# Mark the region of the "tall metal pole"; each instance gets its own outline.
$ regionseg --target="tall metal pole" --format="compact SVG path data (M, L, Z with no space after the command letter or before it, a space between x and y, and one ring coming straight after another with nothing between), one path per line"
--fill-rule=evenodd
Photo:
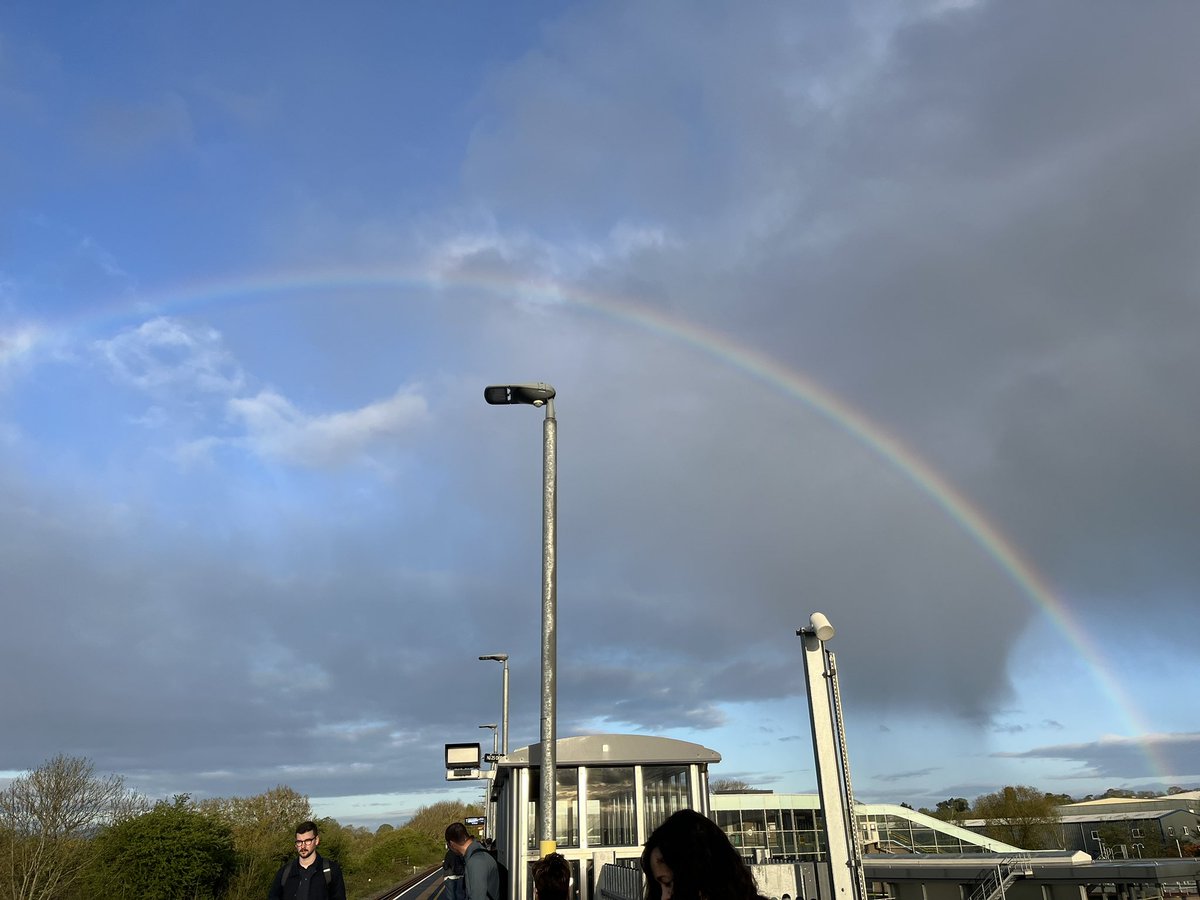
M556 851L556 599L556 436L557 426L552 397L547 399L543 433L543 533L541 690L541 778L538 833L541 858Z
M543 433L543 503L541 685L541 746L538 833L540 856L556 851L556 714L555 709L556 627L556 421L553 402L556 392L550 384L538 383L487 386L484 391L485 402L494 405L526 404L546 408Z
M508 756L509 740L509 671L507 654L502 661L503 668L502 675L502 723L501 752L503 756Z
M839 751L838 733L832 701L834 671L823 643L833 637L834 629L822 613L814 613L810 618L810 626L796 631L803 641L806 685L808 697L819 794L827 843L831 882L835 900L866 900L860 889L861 881L853 863L857 856L850 843L858 840L854 809L849 809L843 790L842 755Z

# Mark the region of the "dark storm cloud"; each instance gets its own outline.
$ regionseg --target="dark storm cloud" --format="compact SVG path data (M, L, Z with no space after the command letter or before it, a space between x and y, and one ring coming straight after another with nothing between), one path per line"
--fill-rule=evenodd
M1044 746L1017 753L997 753L992 755L1001 758L1058 760L1077 764L1081 768L1075 777L1100 777L1126 779L1140 779L1164 776L1169 773L1179 773L1176 777L1200 779L1200 733L1181 733L1177 734L1149 735L1140 738L1112 737L1089 742Z
M939 770L937 766L923 769L892 773L875 775L874 780L884 782L900 782L918 778L925 778Z
M1196 63L1188 44L1198 11L1181 5L1157 15L1073 3L1035 11L1001 3L915 17L885 39L886 51L873 55L869 24L835 29L847 52L837 61L772 55L792 36L826 23L762 19L722 37L721 56L688 84L698 102L675 114L697 129L731 136L702 191L685 183L691 154L663 119L642 131L637 106L598 105L582 119L561 105L566 97L589 109L588 98L639 78L636 65L598 73L600 52L575 41L582 22L567 19L558 38L576 51L564 57L532 56L500 83L494 100L512 116L477 137L468 169L481 195L535 220L546 212L537 197L597 210L622 204L634 220L661 217L678 229L679 247L711 251L687 276L668 248L594 278L688 310L809 371L908 440L992 516L1086 618L1136 591L1153 618L1197 615L1187 585L1195 583L1200 496L1192 471L1200 426L1187 411L1199 371L1200 311L1193 254L1200 186L1189 173L1200 141L1195 93ZM891 504L873 478L857 512L853 491L817 496L776 481L756 485L755 473L781 472L755 404L731 390L707 395L724 427L691 430L674 409L645 431L672 425L672 447L632 437L615 448L637 447L625 465L620 508L654 535L655 560L626 555L615 566L632 585L673 581L687 597L696 630L676 638L717 653L713 635L742 638L764 618L720 618L718 598L751 591L769 609L798 594L841 612L870 671L855 685L861 698L887 703L895 681L880 676L901 647L938 649L904 657L925 702L983 720L1005 696L1007 651L1028 615L1018 588L982 578L979 558L910 496ZM806 475L829 466L785 428L773 436ZM828 104L791 92L822 62ZM641 482L635 456L659 473L673 452L688 458L688 467ZM615 171L569 149L583 140L620 162ZM693 555L671 544L672 520L702 524L686 531ZM627 46L589 19L591 47ZM608 525L599 496L587 503L591 527ZM720 62L753 52L768 62L752 69ZM657 178L659 153L685 162ZM712 215L688 217L699 193Z
M817 209L802 214L838 216L846 233L816 254L779 252L794 243L799 221L775 235L771 277L798 285L796 304L768 286L755 296L776 298L771 311L796 325L776 334L805 334L804 321L823 323L809 332L855 361L852 372L834 362L821 367L882 420L901 430L985 504L1046 570L1089 593L1120 594L1151 576L1164 588L1196 575L1190 553L1200 496L1186 473L1200 433L1186 409L1186 389L1200 374L1191 346L1200 331L1197 276L1188 248L1197 229L1198 188L1188 171L1200 140L1192 83L1194 62L1179 36L1195 27L1196 10L1178 6L1159 18L1120 8L1096 17L1091 9L1068 3L1036 14L1036 28L1024 12L997 3L931 19L899 31L876 86L846 110ZM1165 611L1177 601L1155 600Z

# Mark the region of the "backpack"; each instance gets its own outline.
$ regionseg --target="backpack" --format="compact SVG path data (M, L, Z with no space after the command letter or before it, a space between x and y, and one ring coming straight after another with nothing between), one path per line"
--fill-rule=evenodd
M504 863L497 860L500 896L497 900L509 900L509 873L508 868Z
M487 852L496 860L499 879L499 888L500 896L497 898L489 898L489 900L509 900L509 874L508 867L500 859L497 850L493 847L488 847Z
M284 867L280 875L280 884L281 888L285 885L296 863L296 859L292 858ZM322 859L324 879L327 887L330 886L332 879L332 867L329 861Z

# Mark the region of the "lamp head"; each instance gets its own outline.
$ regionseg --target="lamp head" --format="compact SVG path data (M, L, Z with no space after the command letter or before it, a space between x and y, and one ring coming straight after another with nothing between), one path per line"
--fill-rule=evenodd
M488 404L495 405L528 404L539 408L555 397L556 393L554 388L548 384L539 382L510 385L494 385L486 387L484 391L485 400Z
M478 659L482 661L487 660L505 662L509 659L508 654L504 653L499 654L491 654L478 656Z
M807 633L814 634L820 642L826 642L832 639L835 634L835 630L825 615L819 612L814 612L810 617L810 628L805 630Z

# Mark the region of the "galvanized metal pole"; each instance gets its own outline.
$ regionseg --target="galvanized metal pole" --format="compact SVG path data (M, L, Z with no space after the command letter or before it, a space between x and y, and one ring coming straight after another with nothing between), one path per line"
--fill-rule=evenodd
M508 756L509 738L509 670L507 653L502 661L503 666L502 677L502 723L501 751L503 756Z
M546 401L546 414L544 423L543 497L542 645L541 650L541 775L538 836L540 856L544 857L556 851L556 536L556 436L557 426L552 398Z
M495 827L493 819L494 811L494 805L492 801L492 796L497 765L494 760L490 769L484 773L484 837L495 838ZM493 760L497 755L497 724L481 724L478 728L491 730L493 737L493 747L492 754Z
M529 404L538 407L545 406L543 464L542 628L541 639L541 780L539 796L538 834L540 855L544 856L556 850L556 723L555 700L556 638L556 423L553 400L556 392L550 384L538 383L490 385L484 389L484 400L491 405Z
M500 744L502 748L502 755L507 757L508 749L508 722L509 700L509 684L508 653L480 655L478 660L485 661L497 661L502 663L502 715L500 723L501 730L500 735Z

